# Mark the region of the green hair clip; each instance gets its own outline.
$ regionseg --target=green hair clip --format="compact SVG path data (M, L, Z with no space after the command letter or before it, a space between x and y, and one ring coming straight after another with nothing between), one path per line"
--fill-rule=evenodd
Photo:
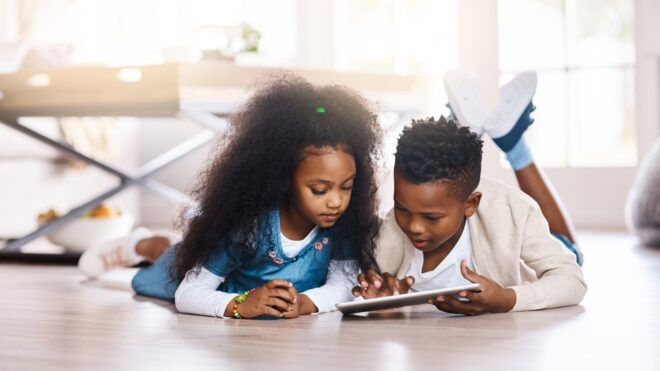
M325 113L326 111L325 107L317 107L316 110L317 113Z

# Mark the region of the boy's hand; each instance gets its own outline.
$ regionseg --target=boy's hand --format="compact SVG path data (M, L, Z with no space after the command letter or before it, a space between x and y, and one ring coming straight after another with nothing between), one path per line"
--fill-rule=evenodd
M292 311L293 307L297 300L298 295L296 290L290 282L282 280L272 280L260 287L253 292L249 294L244 302L238 305L238 314L243 318L253 318L262 315L268 315L276 317L283 317L283 313ZM233 316L233 308L236 303L233 299L228 305L225 311L225 316Z
M434 299L430 299L428 302L444 312L468 315L476 315L490 312L495 313L508 312L515 306L516 300L515 290L509 288L505 288L493 281L470 270L467 266L466 261L461 261L461 271L463 276L472 283L479 283L481 286L481 292L462 291L457 295L470 301L463 302L451 296L440 296Z
M410 276L400 280L388 273L384 273L382 276L370 269L366 274L361 272L358 276L358 281L360 285L353 288L352 292L355 297L361 296L366 299L387 296L403 294L408 292L414 283L414 278Z

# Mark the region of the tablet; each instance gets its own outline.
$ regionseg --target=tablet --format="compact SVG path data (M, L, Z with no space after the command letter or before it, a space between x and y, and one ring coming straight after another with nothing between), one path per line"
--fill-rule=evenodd
M415 292L393 296L383 297L347 302L336 304L337 309L344 314L349 314L401 307L426 303L428 299L434 298L441 295L455 295L462 291L480 291L480 285L475 283L467 285L441 289Z

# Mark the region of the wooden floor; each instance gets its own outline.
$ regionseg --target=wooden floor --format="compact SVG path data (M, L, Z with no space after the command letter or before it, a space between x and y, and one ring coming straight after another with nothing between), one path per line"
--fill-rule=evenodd
M484 370L660 370L660 251L637 247L635 238L620 234L583 234L579 235L586 257L585 273L590 289L582 305L545 311L468 317L443 315L426 305L407 312L371 317L344 317L336 313L306 317L293 320L227 320L179 314L167 303L135 297L125 282L132 272L127 270L114 273L99 283L85 282L74 267L0 264L0 370L50 370L69 369L92 370L164 370L173 369L206 370L276 369L321 371L342 369L371 370L437 369Z

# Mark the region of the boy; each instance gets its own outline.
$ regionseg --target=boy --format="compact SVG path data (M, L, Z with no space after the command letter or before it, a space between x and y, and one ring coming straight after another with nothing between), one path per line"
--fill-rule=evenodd
M448 74L445 80L452 112L460 122L468 123L473 131L445 118L414 121L412 126L404 129L397 146L394 174L394 209L388 213L382 228L376 256L382 276L373 271L358 275L359 286L353 289L354 295L365 298L460 285L475 282L481 284L481 292L461 292L462 301L450 296L441 296L429 302L442 311L472 315L490 312L504 312L541 309L578 304L587 290L579 264L583 258L574 243L570 226L542 175L535 165L522 135L532 121L530 114L534 109L531 101L536 85L536 75L532 73L521 74L503 88L495 113L489 116L480 104L477 83L459 72ZM499 147L506 153L524 193L495 181L480 178L482 145L479 135L484 131L489 133Z

